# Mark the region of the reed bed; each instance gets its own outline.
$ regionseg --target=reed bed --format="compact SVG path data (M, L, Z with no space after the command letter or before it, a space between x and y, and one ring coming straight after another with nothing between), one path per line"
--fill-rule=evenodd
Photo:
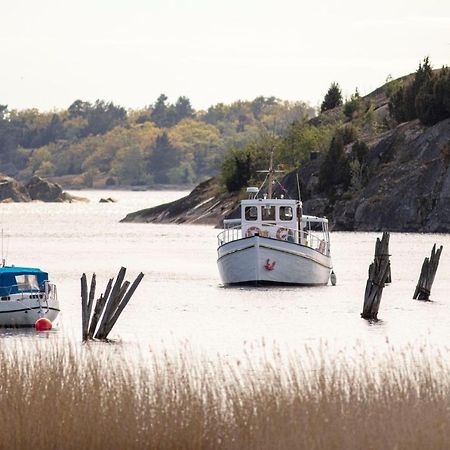
M276 349L265 357L231 361L197 356L185 348L177 354L142 350L138 358L124 346L103 344L78 345L72 342L31 340L24 343L4 343L0 348L0 448L11 449L335 449L445 449L450 447L450 372L448 351L435 352L409 347L401 350L391 349L376 357L363 352L330 352L323 348L317 351L307 350L288 356L279 354Z

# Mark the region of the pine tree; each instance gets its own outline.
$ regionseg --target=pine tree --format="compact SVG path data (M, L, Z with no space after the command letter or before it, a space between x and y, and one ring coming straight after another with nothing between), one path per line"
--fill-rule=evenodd
M321 112L327 111L343 104L342 93L339 84L335 82L333 82L327 92L322 103L321 108Z
M163 127L168 126L168 113L169 109L166 103L168 98L165 94L161 94L158 98L153 108L151 115L151 119L157 127Z

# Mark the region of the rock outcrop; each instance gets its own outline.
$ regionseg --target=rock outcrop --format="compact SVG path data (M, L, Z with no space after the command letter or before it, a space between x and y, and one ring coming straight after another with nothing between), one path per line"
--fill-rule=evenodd
M88 201L85 199L75 197L63 191L60 185L41 178L35 175L25 186L21 183L10 177L0 176L0 202L28 202L32 201L53 202L61 202Z
M214 179L210 179L201 183L187 196L173 202L142 210L129 214L120 222L187 223L194 223L213 224L215 225L231 212L236 206L238 202L236 195L228 193L224 194L219 194L217 190L217 184Z
M0 176L0 201L5 202L30 202L31 198L28 191L23 184L17 181L13 178L5 176Z

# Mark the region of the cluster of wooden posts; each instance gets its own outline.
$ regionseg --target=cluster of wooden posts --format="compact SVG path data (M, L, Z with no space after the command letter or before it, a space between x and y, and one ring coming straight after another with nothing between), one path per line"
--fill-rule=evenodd
M369 267L369 273L365 292L363 308L361 315L362 318L376 321L381 300L383 289L385 285L391 283L391 270L389 248L389 242L390 234L385 231L381 239L377 238L375 249L375 254L374 261ZM430 258L426 257L423 263L422 268L416 289L413 296L414 299L429 301L432 286L438 266L440 257L443 248L442 245L437 251L434 243Z
M124 280L126 272L126 268L122 267L119 271L114 282L113 278L110 279L105 290L97 300L94 308L94 302L96 286L96 277L95 273L92 275L89 292L86 274L82 274L81 281L82 324L82 340L85 341L95 339L102 340L106 340L113 327L134 293L145 274L140 273L132 284Z

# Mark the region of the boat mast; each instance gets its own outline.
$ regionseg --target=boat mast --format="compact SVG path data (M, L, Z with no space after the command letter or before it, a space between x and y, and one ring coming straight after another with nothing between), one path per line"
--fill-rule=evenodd
M274 172L275 172L273 168L273 148L271 149L270 158L270 164L268 174L268 199L270 199L272 198L273 190Z

